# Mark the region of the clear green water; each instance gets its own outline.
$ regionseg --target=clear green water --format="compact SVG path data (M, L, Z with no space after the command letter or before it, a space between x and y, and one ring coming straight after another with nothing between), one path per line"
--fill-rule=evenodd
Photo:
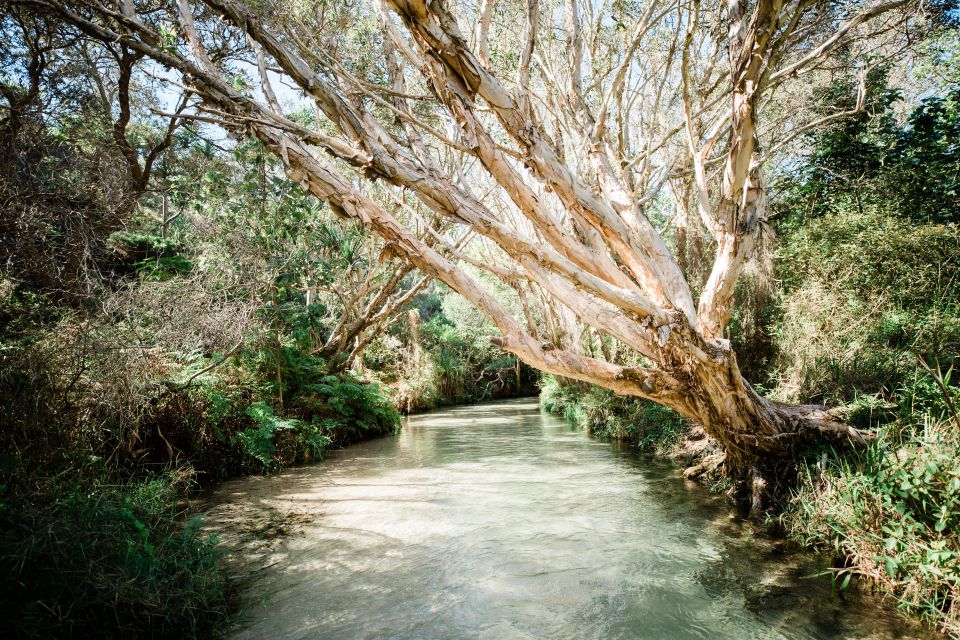
M684 481L674 466L636 455L630 449L591 439L561 420L540 412L534 399L453 408L410 418L400 436L360 444L335 453L327 463L267 477L241 479L221 486L211 499L209 521L244 560L249 579L247 620L236 638L555 638L744 639L923 638L931 636L901 620L890 604L851 589L840 596L833 593L829 579L809 577L825 568L825 560L763 535L737 517L728 501Z

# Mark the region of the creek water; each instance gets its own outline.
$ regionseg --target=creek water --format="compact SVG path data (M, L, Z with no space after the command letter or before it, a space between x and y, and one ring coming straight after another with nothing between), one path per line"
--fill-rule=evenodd
M835 595L828 577L811 577L829 566L825 559L769 537L738 517L727 500L683 480L676 466L638 455L628 447L591 439L563 420L540 412L535 398L453 408L408 418L401 435L362 443L336 452L320 465L224 483L207 499L208 521L247 573L246 617L235 638L464 638L835 639L928 638L923 629L902 620L889 603L852 588Z

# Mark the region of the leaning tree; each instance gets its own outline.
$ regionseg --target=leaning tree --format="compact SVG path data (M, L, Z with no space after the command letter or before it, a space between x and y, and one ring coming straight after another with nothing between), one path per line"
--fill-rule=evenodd
M911 26L922 21L922 5L914 0L600 0L389 0L340 3L323 0L9 0L57 14L88 37L118 44L155 60L158 76L196 96L183 115L217 123L237 135L256 137L280 158L292 177L339 214L359 221L387 241L392 251L461 294L491 320L501 334L491 340L536 368L666 405L700 424L724 449L723 466L759 501L769 483L781 477L803 444L825 439L843 442L863 436L820 407L781 404L760 396L741 375L727 331L738 279L770 235L763 165L800 133L846 115L813 109L818 86L847 81L862 108L864 73L900 50ZM544 301L635 353L639 367L588 354L571 342L545 341L535 323L518 320L473 275L478 267ZM666 237L689 223L706 229L714 256L702 282L687 277L683 245ZM668 186L677 194L673 224L657 228L650 207L661 207ZM450 239L476 233L484 258ZM447 224L427 242L419 231L433 224L427 214ZM280 105L295 92L311 105L304 111Z

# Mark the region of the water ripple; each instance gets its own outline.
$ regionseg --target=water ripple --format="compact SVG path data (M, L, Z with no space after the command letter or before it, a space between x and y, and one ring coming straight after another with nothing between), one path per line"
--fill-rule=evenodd
M227 482L210 499L209 526L218 529L255 578L247 596L249 616L236 638L458 638L523 639L536 638L765 639L911 638L928 637L866 594L833 595L829 581L806 578L824 568L823 560L768 538L737 519L728 504L683 481L674 468L587 438L560 420L540 413L535 402L524 400L450 409L411 418L400 436L364 443L336 453L329 462L272 476ZM266 542L242 535L244 522L263 517L291 520L292 534Z

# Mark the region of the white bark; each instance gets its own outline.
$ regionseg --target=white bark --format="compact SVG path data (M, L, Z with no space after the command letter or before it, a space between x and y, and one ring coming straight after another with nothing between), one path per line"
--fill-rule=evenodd
M909 1L849 5L853 15L838 25L808 0L726 0L720 26L707 24L699 1L650 0L621 41L609 34L610 16L567 0L559 18L535 0L524 0L518 64L507 70L488 53L493 0L481 0L470 43L443 0L386 0L378 7L389 86L360 76L312 45L309 27L268 24L236 0L201 0L252 44L254 67L260 70L263 102L236 92L214 63L195 24L198 14L187 0L176 0L186 46L172 52L159 46L152 28L135 15L89 0L98 18L90 19L55 0L30 0L49 7L93 37L118 40L176 70L202 100L202 116L262 141L314 195L377 233L423 273L444 282L476 306L501 331L495 342L541 370L661 402L700 422L727 447L729 466L755 465L762 453L788 449L812 433L850 434L813 411L778 407L759 397L742 379L725 335L737 280L767 223L759 144L764 125L760 111L764 97L844 44L849 46L873 21L911 6ZM568 345L542 345L528 314L521 323L461 267L459 261L477 263L512 286L532 289L543 302L547 333L562 334L557 318L569 313L601 335L612 337L647 360L649 367L628 367L584 355ZM665 183L690 177L699 214L718 248L698 305L680 263L645 213ZM497 263L478 259L434 231L430 243L403 225L406 194L452 226L469 228L497 251ZM282 114L267 76L267 69L278 69L314 102L325 126L307 129ZM360 190L352 171L377 179L380 197ZM716 53L726 48L727 64L716 62ZM813 117L796 128L818 125Z

